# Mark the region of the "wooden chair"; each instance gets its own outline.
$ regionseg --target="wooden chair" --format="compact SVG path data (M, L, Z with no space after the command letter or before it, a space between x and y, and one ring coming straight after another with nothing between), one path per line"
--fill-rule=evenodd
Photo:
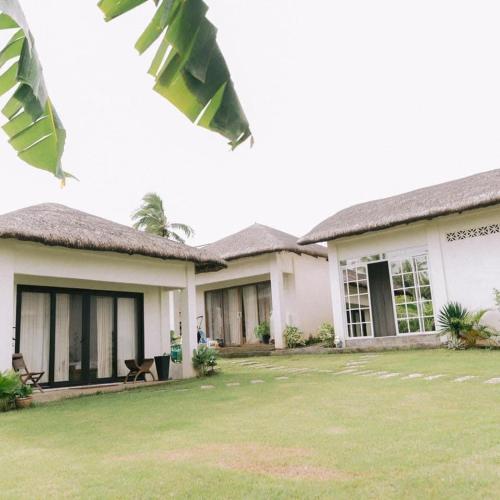
M27 384L30 383L37 388L40 392L44 392L42 388L39 383L39 381L43 376L45 372L30 372L27 367L22 354L20 353L14 353L12 357L12 366L14 370L19 376L23 384Z
M128 381L129 377L134 377L134 384L140 375L144 375L144 380L146 381L146 374L150 374L154 382L155 378L151 370L151 368L154 362L154 359L144 359L140 366L135 359L129 359L125 360L125 364L129 370L129 372L125 379L125 385Z

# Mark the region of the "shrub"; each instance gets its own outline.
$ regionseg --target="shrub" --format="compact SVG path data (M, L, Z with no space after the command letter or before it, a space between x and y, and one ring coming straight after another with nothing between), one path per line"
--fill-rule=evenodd
M204 376L211 375L215 373L215 367L217 364L217 357L218 355L216 350L209 348L205 345L201 345L196 349L193 350L193 355L192 360L194 368L197 370L199 376Z
M21 385L16 391L15 396L19 398L26 398L32 395L33 391L33 389L31 385L21 384Z
M323 322L318 331L318 338L325 344L329 347L335 347L335 335L334 328L332 324L328 322Z
M494 333L491 329L482 323L483 316L488 310L480 310L476 312L471 312L460 304L456 302L451 302L443 306L438 315L438 325L443 333L449 335L448 347L451 349L464 349L475 345L478 339L487 339Z
M270 325L268 321L263 321L256 326L254 330L255 335L257 338L265 343L268 343L271 335L270 329Z
M288 325L285 329L283 333L286 345L289 348L293 348L305 345L305 341L302 332L298 327Z
M10 371L0 372L0 411L8 410L15 398L16 394L22 385L21 381L17 373L11 370Z
M322 342L317 336L309 335L309 336L305 341L305 345L308 346L314 345L317 344L322 343Z

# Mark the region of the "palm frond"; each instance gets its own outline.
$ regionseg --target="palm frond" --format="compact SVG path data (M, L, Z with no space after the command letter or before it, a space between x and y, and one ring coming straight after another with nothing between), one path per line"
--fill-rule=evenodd
M142 55L155 41L162 38L153 60L149 72L155 79L154 90L167 99L192 121L229 139L233 149L251 137L250 127L235 90L228 67L216 40L217 28L205 17L209 7L202 0L163 0L157 7L154 17L136 43L136 48ZM144 3L147 0L100 0L99 6L108 21Z
M169 229L172 229L177 231L181 231L185 234L187 238L194 236L195 232L193 228L191 226L181 223L170 223L168 226Z
M66 177L73 177L62 170L61 161L64 148L66 133L48 95L44 81L42 69L28 25L18 0L0 0L0 29L13 29L15 32L0 53L0 71L7 62L11 64L0 75L0 96L12 90L14 92L2 110L8 121L3 127L9 138L9 142L22 160L33 166L50 172L64 183Z

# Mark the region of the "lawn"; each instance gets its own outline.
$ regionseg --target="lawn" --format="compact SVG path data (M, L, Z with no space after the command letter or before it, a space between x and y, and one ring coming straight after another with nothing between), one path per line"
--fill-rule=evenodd
M381 353L371 358L358 354L251 358L257 365L240 365L241 360L221 361L222 374L207 379L186 381L121 393L98 395L38 406L34 409L0 415L1 498L84 497L88 498L149 497L218 498L498 498L500 479L500 384L488 384L484 381L500 376L500 351L449 352L442 350ZM465 376L475 376L460 382L454 380ZM424 379L430 375L443 375L432 380ZM413 379L403 378L410 374L420 374Z

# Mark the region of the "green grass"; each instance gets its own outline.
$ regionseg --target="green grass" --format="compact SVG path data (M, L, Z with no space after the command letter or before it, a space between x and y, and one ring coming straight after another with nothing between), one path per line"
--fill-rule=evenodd
M208 379L187 381L121 393L99 395L39 406L34 409L0 414L0 497L5 498L37 498L58 497L112 498L148 497L219 498L498 498L500 479L500 385L483 384L487 378L500 377L500 351L453 352L436 350L382 353L370 360L366 369L394 371L404 373L447 374L435 381L388 379L314 372L297 374L238 366L229 360L221 362L223 373ZM264 364L291 367L310 367L338 371L361 354L252 358ZM478 378L461 383L453 382L453 376L474 375ZM215 384L215 389L201 390L203 384ZM241 382L239 387L226 387L228 382ZM290 377L285 380L275 380L282 375ZM265 383L250 384L256 378Z

